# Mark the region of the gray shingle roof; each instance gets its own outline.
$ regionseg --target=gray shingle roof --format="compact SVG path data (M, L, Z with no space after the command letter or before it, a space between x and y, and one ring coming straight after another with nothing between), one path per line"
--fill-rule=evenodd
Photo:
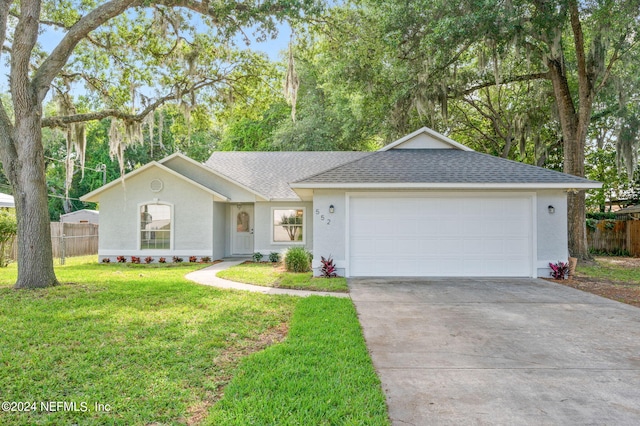
M401 149L382 152L376 152L354 161L296 181L303 184L378 183L459 183L480 184L485 183L496 184L586 184L595 182L574 176L473 151L465 151L453 149Z
M317 152L214 152L204 165L218 172L270 199L299 199L298 195L290 188L289 183L297 181L321 172L373 154L369 152L348 152L321 151Z

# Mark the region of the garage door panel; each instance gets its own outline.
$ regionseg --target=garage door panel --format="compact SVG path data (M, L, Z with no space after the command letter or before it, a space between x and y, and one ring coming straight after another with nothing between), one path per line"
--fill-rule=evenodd
M450 237L439 239L434 239L429 242L436 248L436 254L443 258L447 256L451 256L456 255L460 253L460 248L458 240Z
M493 239L468 239L463 241L462 244L464 249L463 251L465 255L470 256L478 255L478 253L483 253L483 258L489 255L505 255L504 245L504 241L495 238Z
M358 237L360 238L352 238L351 243L351 249L352 253L356 253L360 256L368 256L373 257L377 254L374 245L374 239L372 238Z
M349 253L349 267L351 276L530 276L532 268L532 197L504 197L488 195L484 197L453 198L445 196L360 198L356 197L350 198Z
M394 245L394 252L397 252L397 256L410 257L414 257L418 253L422 252L422 239L415 237L412 238L404 239L401 244L398 240Z

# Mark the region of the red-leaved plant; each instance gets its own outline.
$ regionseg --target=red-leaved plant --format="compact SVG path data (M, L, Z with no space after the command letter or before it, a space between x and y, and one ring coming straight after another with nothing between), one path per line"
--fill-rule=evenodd
M174 256L173 257L173 262L175 263L179 263L183 262L183 258L182 257Z
M140 262L140 257L132 256L131 257L131 263L135 264L139 264Z
M321 257L321 276L326 278L330 278L337 277L336 267L333 260L330 255L326 260L322 255Z
M146 256L144 260L145 262L145 263L149 264L153 262L153 257L151 256L147 256L147 258Z
M117 258L117 262L120 263L126 263L126 257L124 256L118 256Z
M190 256L189 258L189 262L192 263L196 263L197 261L197 256Z
M550 273L553 279L560 280L564 280L567 275L569 271L569 267L568 263L567 263L559 261L555 264L551 263L549 263L549 265L552 270Z
M111 262L110 258L103 258L102 261L102 263L109 263Z
M203 256L202 258L201 256L200 263L209 263L211 262L211 258L208 256Z
M164 257L160 257L158 261L160 263L166 263L166 258Z

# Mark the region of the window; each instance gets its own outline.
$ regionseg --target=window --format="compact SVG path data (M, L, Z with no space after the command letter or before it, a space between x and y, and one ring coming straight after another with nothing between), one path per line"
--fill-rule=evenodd
M140 249L170 249L171 229L171 208L169 205L155 204L149 204L140 206Z
M237 232L249 232L249 229L250 217L248 213L244 211L243 211L237 214Z
M273 241L282 243L287 242L304 242L304 209L300 208L301 209L273 209Z

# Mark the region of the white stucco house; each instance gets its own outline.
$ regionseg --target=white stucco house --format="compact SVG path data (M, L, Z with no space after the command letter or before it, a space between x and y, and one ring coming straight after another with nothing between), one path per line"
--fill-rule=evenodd
M374 152L214 152L204 165L178 153L148 164L100 188L82 197L84 201L98 202L100 206L99 257L114 260L117 256L166 257L208 256L214 259L280 251L295 245L304 246L315 255L313 265L317 272L320 256L332 256L343 276L493 276L526 277L548 276L548 262L567 261L567 192L601 187L597 182L476 152L428 128L423 128Z

